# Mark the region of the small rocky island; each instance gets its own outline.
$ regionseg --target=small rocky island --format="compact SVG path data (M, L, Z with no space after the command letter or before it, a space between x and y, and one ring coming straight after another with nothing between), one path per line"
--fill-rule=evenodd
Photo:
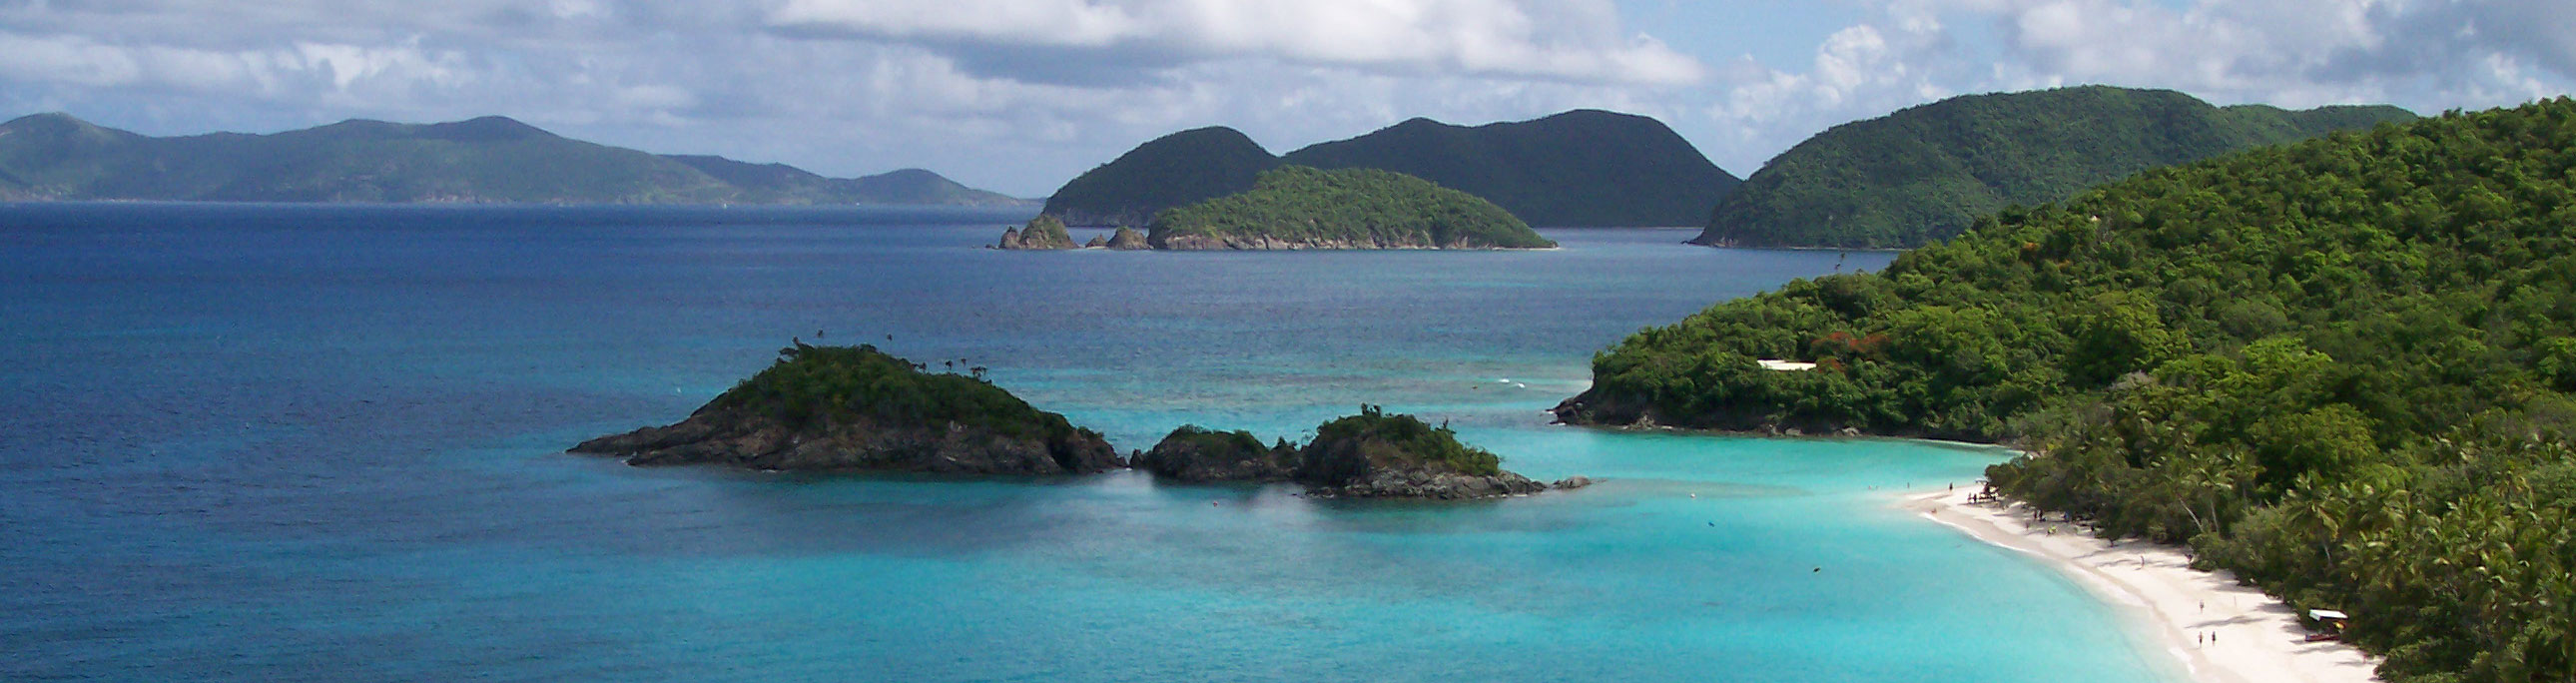
M1320 424L1315 440L1300 448L1283 440L1267 447L1247 431L1218 432L1195 426L1182 426L1134 461L1134 466L1159 476L1186 482L1298 482L1320 496L1363 498L1473 499L1537 493L1552 487L1500 468L1497 455L1459 442L1451 430L1426 424L1412 415L1386 415L1380 407L1363 405L1360 413ZM1569 489L1591 484L1587 478L1574 477L1555 483L1554 488Z
M1062 415L1038 410L981 378L924 371L923 367L865 345L850 347L796 345L781 350L777 362L706 404L680 423L594 439L572 447L571 452L619 457L632 465L716 464L763 470L812 471L891 471L966 474L1048 475L1094 473L1120 468L1126 464L1098 433L1072 426Z
M1072 239L1064 223L1053 216L1042 215L1029 221L1024 227L1007 229L994 248L1009 250L1066 250L1080 248Z
M1479 197L1397 172L1371 169L1322 170L1301 166L1285 166L1261 173L1252 190L1160 211L1149 224L1146 242L1154 248L1172 250L1425 249L1523 249L1556 247L1511 213Z

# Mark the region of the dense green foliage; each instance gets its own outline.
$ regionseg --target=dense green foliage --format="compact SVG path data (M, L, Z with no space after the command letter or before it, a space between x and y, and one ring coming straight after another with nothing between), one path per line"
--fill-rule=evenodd
M1428 247L1451 248L1539 248L1556 246L1502 209L1474 196L1402 174L1372 169L1321 170L1289 165L1262 174L1251 191L1163 211L1149 227L1147 241L1158 248L1178 247L1194 239L1220 242L1272 240L1300 244L1344 244L1356 248Z
M1322 143L1286 154L1283 163L1327 169L1375 168L1416 176L1490 200L1527 223L1544 226L1681 226L1702 224L1720 199L1741 181L1712 163L1687 141L1654 118L1594 110L1575 110L1535 120L1464 127L1417 118L1349 140Z
M864 419L887 425L960 425L983 428L1012 437L1057 440L1073 435L1077 430L1060 414L1037 410L1001 388L974 377L922 371L919 366L866 345L851 347L798 345L782 349L777 362L714 399L703 410L745 411L776 418L792 426Z
M1054 216L1041 214L1030 221L1022 227L1007 229L997 246L1004 249L1056 250L1081 248L1070 235L1065 224Z
M1273 155L1239 131L1223 126L1180 131L1145 143L1111 161L1073 178L1049 198L1041 212L1077 225L1144 226L1162 209L1250 190L1257 176L1279 164Z
M1259 454L1270 452L1275 447L1263 445L1258 437L1248 431L1238 430L1227 432L1216 431L1193 424L1185 424L1169 433L1158 445L1177 442L1186 444L1203 452L1224 453ZM1283 440L1274 446L1280 450L1289 448L1289 444Z
M1669 327L1645 330L1595 358L1596 388L1568 404L1573 417L1738 428L1770 424L2015 442L2028 454L1989 471L1991 480L2022 501L2092 519L2103 532L2190 542L2205 560L2236 571L2300 606L2353 612L2347 639L2387 656L2381 674L2391 681L2576 681L2576 578L2576 463L2569 439L2576 430L2576 286L2576 101L2562 99L2506 110L2444 116L2145 173L2049 207L2007 211L1952 242L1904 254L1881 273L1794 282L1778 292L1720 304ZM1759 371L1755 358L1814 360L1812 372Z
M1238 131L1222 127L1190 130L1153 140L1072 180L1050 198L1043 212L1079 225L1146 225L1159 211L1250 190L1260 173L1285 164L1330 169L1373 168L1415 176L1492 201L1527 223L1549 226L1678 226L1704 223L1713 204L1739 182L1659 121L1648 117L1579 109L1535 120L1463 127L1417 118L1352 139L1319 143L1276 158Z
M1864 248L1914 247L1954 236L1979 217L2009 206L2061 201L2084 189L2152 168L2194 161L2237 150L2304 139L2332 131L2412 119L2414 115L2393 107L2331 107L2295 112L2257 105L2220 108L2179 92L2090 86L2028 92L1960 96L1833 128L1808 139L1767 163L1717 206L1696 244L1766 247L1789 246Z
M1362 405L1358 414L1327 421L1317 428L1317 436L1300 451L1299 480L1331 486L1366 478L1372 470L1436 467L1476 476L1491 476L1501 473L1499 455L1461 443L1447 426L1434 427L1409 414L1385 414L1380 406Z
M61 114L39 114L0 124L0 196L28 200L90 200L113 199L320 202L687 203L1012 203L1018 200L958 186L925 171L910 170L858 179L828 179L780 164L755 165L712 157L668 157L563 138L507 118L487 117L452 123L409 125L359 120L269 135L219 134L157 138L101 127Z

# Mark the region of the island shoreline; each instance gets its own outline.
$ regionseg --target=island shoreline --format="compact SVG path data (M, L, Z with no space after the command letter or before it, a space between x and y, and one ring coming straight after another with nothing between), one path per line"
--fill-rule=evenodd
M2028 506L2004 499L1973 501L1983 482L1971 487L1902 495L1894 506L1983 543L2017 552L2074 580L2148 633L2194 683L2268 683L2294 681L2317 683L2367 683L2375 680L2376 659L2343 642L2305 642L2307 632L2290 606L2254 587L2239 584L2231 572L2191 569L2186 549L2134 539L2113 542L2094 537L2087 528L2065 521L2033 521Z

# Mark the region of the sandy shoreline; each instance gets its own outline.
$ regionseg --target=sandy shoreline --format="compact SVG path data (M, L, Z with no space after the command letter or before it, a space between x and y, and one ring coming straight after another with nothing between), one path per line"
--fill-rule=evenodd
M2198 683L2273 683L2295 681L2326 683L2363 683L2374 680L2375 661L2353 647L2337 642L2305 642L2306 631L2288 606L2254 588L2238 585L2231 574L2191 570L2184 549L2135 541L2111 544L2067 522L2032 522L2027 509L2005 502L1969 502L1977 487L1962 487L1956 490L1904 497L1900 507L1991 544L2025 553L2057 569L2144 622Z

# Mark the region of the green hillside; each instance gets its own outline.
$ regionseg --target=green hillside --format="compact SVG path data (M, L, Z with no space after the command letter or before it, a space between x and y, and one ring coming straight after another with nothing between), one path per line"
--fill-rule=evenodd
M1159 210L1246 191L1260 172L1285 164L1331 169L1374 168L1412 175L1493 201L1528 223L1551 226L1673 226L1702 224L1714 203L1739 181L1711 163L1685 140L1653 118L1580 109L1536 120L1462 127L1419 118L1349 140L1321 143L1276 158L1238 131L1219 127L1185 131L1153 140L1072 180L1050 198L1044 211L1078 225L1144 225Z
M1071 180L1048 199L1041 213L1058 217L1072 225L1144 226L1161 210L1236 193L1252 188L1257 175L1278 165L1278 159L1242 133L1227 127L1208 127L1177 132L1148 142Z
M1740 182L1659 121L1647 117L1594 110L1575 110L1531 121L1464 127L1418 118L1356 138L1314 145L1285 155L1284 163L1326 168L1377 168L1412 175L1491 200L1530 224L1546 226L1681 226L1702 224L1720 198Z
M898 204L992 206L1024 204L1026 200L968 187L923 169L904 169L876 175L845 179L826 177L780 163L755 164L714 156L686 155L664 155L668 159L676 161L740 189L736 202L780 204Z
M2299 607L2351 611L2348 640L2387 656L2381 674L2390 681L2566 681L2576 677L2576 610L2576 372L2576 102L2564 98L2514 109L2449 115L2148 172L2053 205L1982 220L1957 240L1903 254L1879 274L1831 276L1716 305L1671 326L1644 330L1594 358L1595 387L1558 408L1566 421L1749 429L1788 428L2009 441L2029 453L1988 473L2011 496L2090 519L2107 533L2191 542L2202 559L2251 579ZM1760 370L1764 357L1817 362L1808 372Z
M1260 249L1539 248L1556 246L1493 203L1410 176L1374 169L1322 170L1298 166L1286 166L1261 174L1250 191L1162 211L1149 227L1147 241L1157 249Z
M64 114L38 114L0 124L0 195L33 200L180 200L318 202L665 203L998 203L1012 200L970 189L938 187L911 171L859 179L828 179L780 164L755 165L712 157L669 157L568 139L501 116L423 125L358 120L267 135L221 133L160 139L97 126Z
M1956 97L1829 129L1774 158L1719 203L1695 243L1720 246L1877 248L1913 247L1956 235L1975 218L2011 206L2060 201L2084 189L2149 169L2200 160L2228 152L2304 139L2332 131L2413 119L2413 115L2395 107L2331 107L2294 112L2266 106L2216 107L2179 92L2086 86L2051 90Z

